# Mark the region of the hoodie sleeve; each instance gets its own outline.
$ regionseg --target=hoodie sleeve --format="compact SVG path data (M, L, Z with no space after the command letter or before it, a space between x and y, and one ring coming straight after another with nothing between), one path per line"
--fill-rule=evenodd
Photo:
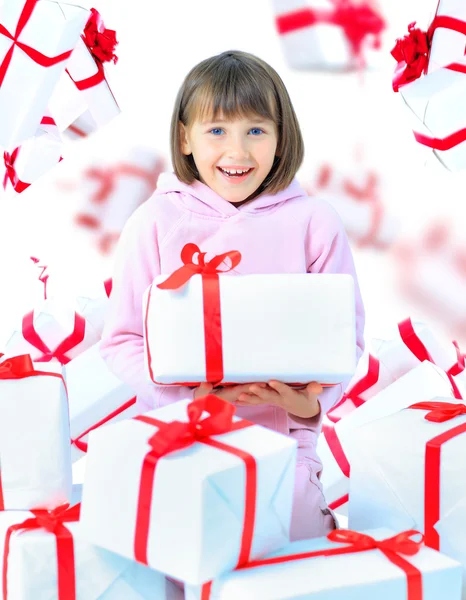
M145 364L143 329L143 311L142 300L144 292L160 272L159 246L157 236L156 224L152 215L149 200L134 212L125 225L116 248L113 272L113 284L100 347L100 353L110 369L117 377L131 386L137 395L138 404L142 412L161 406L163 396L163 405L183 399L193 399L193 390L186 387L159 386L152 383L146 373Z
M353 276L355 287L356 335L356 363L364 351L364 337L365 313L352 254L342 220L334 208L325 201L319 200L318 211L313 214L310 225L308 240L308 263L307 272L312 273L334 273L349 274ZM350 376L340 384L325 389L319 397L319 401L321 408L319 415L309 419L288 415L290 429L302 428L319 430L324 415L340 400L351 378Z

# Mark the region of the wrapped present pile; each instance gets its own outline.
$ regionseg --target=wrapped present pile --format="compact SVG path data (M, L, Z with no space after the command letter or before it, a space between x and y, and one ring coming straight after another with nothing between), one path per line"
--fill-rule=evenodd
M466 61L464 52L466 37L466 9L462 3L454 0L439 0L435 14L427 30L423 30L414 22L408 25L408 34L397 40L392 52L397 64L393 78L393 89L401 95L412 118L414 136L417 142L429 149L443 166L452 171L463 169L466 165L465 139L466 121L462 108L466 90Z
M353 378L343 399L325 418L333 433L320 436L329 447L323 470L334 474L334 488L348 480L330 464L344 456L349 468L350 529L336 529L324 538L289 542L297 451L297 440L235 416L236 407L212 394L191 400L182 400L143 414L135 414L131 390L109 373L96 344L65 361L28 354L3 356L0 365L0 563L3 573L0 599L34 600L39 592L57 600L124 599L198 600L318 598L371 600L375 596L392 600L461 600L466 548L461 528L463 519L461 442L466 423L464 358L456 344L445 345L423 324L408 319L399 324L397 338L378 341L374 353L365 355L355 371L353 289L346 276L268 275L228 276L242 258L237 250L210 256L193 244L185 244L180 268L155 280L144 297L146 375L167 385L196 384L207 381L225 384L251 380L251 372L265 379L278 373L292 385L315 379L330 385ZM244 358L237 348L245 333L231 320L247 285L259 299L249 307L258 332L277 314L278 305L260 299L282 296L293 309L281 315L283 344L255 347ZM86 453L86 470L79 504L72 493L72 461ZM327 304L328 323L318 329L308 308L310 302ZM286 340L289 329L308 363L302 365ZM337 328L342 353L335 353ZM173 356L169 338L180 351ZM302 324L315 328L313 337ZM155 317L163 309L164 323ZM329 498L333 488L325 484Z
M119 108L109 86L103 63L117 60L114 51L117 42L115 32L105 28L101 17L95 9L87 10L77 5L47 0L5 0L0 8L0 143L4 153L4 189L21 193L62 160L63 148L62 134L82 120L87 134L97 129L119 114Z

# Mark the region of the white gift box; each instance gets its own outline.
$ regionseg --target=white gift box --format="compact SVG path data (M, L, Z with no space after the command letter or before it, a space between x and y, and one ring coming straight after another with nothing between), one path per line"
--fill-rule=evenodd
M52 508L59 504L68 502L71 496L72 482L70 451L70 433L67 395L63 379L57 375L61 374L61 366L48 366L47 373L16 379L0 379L0 445L1 475L0 489L5 509ZM6 368L6 362L3 358L0 367ZM34 366L36 371L41 368L37 362Z
M66 129L77 119L86 114L88 119L92 119L93 125L93 130L105 125L120 114L120 109L109 85L106 78L107 73L102 81L85 89L79 90L74 83L86 80L98 74L99 68L91 52L84 42L80 37L67 64L67 73L64 73L55 90L50 105L51 111L61 131Z
M54 356L52 360L60 360L63 364L79 355L79 354L100 340L100 335L95 331L90 323L85 320L83 316L76 313L72 306L53 298L48 298L40 303L33 311L32 318L32 324L35 331L49 350L54 353L65 339L77 332L77 340L81 340L63 355L58 351L58 356ZM5 346L5 358L28 353L34 361L40 362L49 358L48 354L38 348L39 344L34 345L26 340L24 333L28 328L25 324L26 314L21 325L12 333ZM81 325L85 328L82 336L78 330Z
M186 600L258 600L296 600L374 600L415 600L419 596L407 592L407 574L378 549L328 556L305 557L281 563L261 565L228 573L214 580L209 594L202 595L202 588L185 585ZM461 590L461 567L459 563L429 548L421 546L420 551L412 556L399 555L422 573L422 600L460 600ZM267 555L264 560L329 550L343 548L349 544L331 541L324 537L293 542L281 550ZM379 541L393 536L395 532L385 527L362 532Z
M84 317L86 321L93 329L100 339L102 335L106 316L108 308L109 298L106 293L102 293L95 297L80 296L76 297L76 308L78 313Z
M436 158L440 161L443 166L452 171L458 171L466 166L466 146L461 132L466 128L466 119L462 109L466 95L466 81L465 72L446 68L438 68L427 75L408 84L401 86L399 91L410 112L412 119L414 135L418 142L430 148ZM466 69L466 59L462 56L457 61L463 71Z
M324 415L323 426L323 433L319 436L317 444L317 453L324 466L321 477L321 481L326 499L329 504L337 502L348 493L353 472L353 466L347 453L354 437L358 435L359 429L362 425L375 421L387 415L392 414L417 402L431 400L438 396L454 398L450 382L444 372L430 362L425 361L402 376L358 408L333 425ZM327 433L328 429L334 432L351 466L351 475L350 479L343 473L332 446L332 437Z
M431 526L424 527L428 521L425 505L432 507L438 506L438 521L432 524L436 532L440 534L439 551L449 554L448 528L442 528L443 520L464 500L466 483L463 474L463 467L466 454L466 436L461 431L466 431L466 415L461 415L443 422L434 422L424 419L428 411L408 408L357 429L348 447L352 467L350 483L349 508L349 527L354 528L374 527L383 524L398 530L414 527L426 533L426 543L430 544L428 534ZM431 440L459 427L459 435L439 443L439 462L426 464L427 451L426 446ZM461 535L464 547L465 533L465 522L462 518L455 522L456 535ZM438 468L439 492L426 483L426 470L434 481ZM463 404L448 398L438 397L433 401Z
M461 60L464 56L464 52L466 43L466 35L460 32L442 26L434 30L430 47L429 57L428 72L429 73L439 68ZM447 16L466 23L466 7L462 0L439 0L435 16L439 18ZM464 28L466 31L466 24Z
M0 35L0 62L7 60L12 48L11 60L0 89L0 145L7 149L15 148L27 139L35 135L54 87L66 67L67 58L49 67L44 67L31 58L6 35ZM89 11L75 5L46 0L41 0L35 3L30 0L4 0L0 13L0 22L11 35L15 35L21 15L33 2L34 6L31 16L19 34L18 40L49 58L54 58L73 50L89 17Z
M78 117L69 125L66 128L63 132L63 136L72 140L84 139L85 138L96 131L98 129L98 125L93 118L91 112L87 110Z
M100 355L99 344L95 344L70 362L65 368L66 379L68 391L70 415L70 423L72 446L72 462L76 461L84 455L88 437L85 433L97 425L131 418L137 414L135 393L131 388L116 377L109 369Z
M151 600L182 600L184 594L162 574L88 543L81 533L81 528L78 522L63 523L72 534L74 551L75 579L75 600ZM57 543L55 535L43 529L14 532L11 537L7 565L7 580L8 600L36 600L40 597L61 600L72 600L68 598L62 598L58 593ZM9 527L35 516L30 512L9 511L0 513L0 564L3 564L5 535ZM6 600L3 593L0 585L0 600Z
M245 486L247 482L245 464L238 456L203 443L196 444L158 459L154 479L148 526L147 565L179 580L199 584L235 567L238 561L245 518L246 513ZM144 459L151 447L148 443L157 430L153 425L134 419L102 427L90 433L81 516L82 533L93 543L129 558L135 559L135 541L141 533L142 523L137 527L138 504L141 482L141 471ZM249 557L256 558L288 543L289 537L296 456L296 440L259 426L255 425L211 438L248 453L254 457L257 467L257 484L251 487L257 494L254 528ZM167 422L174 420L186 422L188 401L181 401L143 415Z
M34 137L26 141L14 151L15 157L13 166L15 174L12 182L9 177L8 182L18 193L22 192L27 187L58 164L62 159L63 142L56 126L46 115L42 120Z
M350 43L342 27L331 23L321 22L305 25L314 20L313 16L322 12L332 14L335 10L335 3L330 0L271 0L275 16L277 28L285 58L290 67L297 69L333 71L350 71L361 67L361 63L354 54ZM370 67L374 64L375 53L369 40L374 36L369 36L363 43L363 53L365 60ZM303 12L302 24L290 26L286 23L291 16Z
M220 276L221 333L222 339L224 382L243 383L275 379L288 383L302 383L316 380L325 384L337 384L355 372L356 359L354 281L350 275L336 274L288 274L272 275ZM150 377L154 383L169 384L206 381L206 349L203 312L203 290L202 275L194 275L184 286L176 290L162 290L156 286L168 277L159 275L144 295L146 361ZM237 313L245 298L247 298L247 310Z

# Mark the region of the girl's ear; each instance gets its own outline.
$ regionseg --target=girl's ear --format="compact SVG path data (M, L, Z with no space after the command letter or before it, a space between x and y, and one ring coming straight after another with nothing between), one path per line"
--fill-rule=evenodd
M179 124L180 141L181 151L184 155L188 155L192 154L192 152L189 141L187 130L184 124L180 121Z

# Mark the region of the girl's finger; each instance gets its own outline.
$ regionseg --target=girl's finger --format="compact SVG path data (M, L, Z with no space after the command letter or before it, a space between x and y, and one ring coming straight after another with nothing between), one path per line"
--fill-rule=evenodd
M254 384L254 385L250 386L249 391L256 396L265 402L269 403L273 403L277 396L277 392L272 390L260 387Z
M291 390L292 392L292 388L286 384L275 380L271 380L269 383L269 386L283 397L288 396Z
M315 382L310 382L307 386L306 390L314 394L318 394L322 393L323 389L323 388L319 383L314 381Z

